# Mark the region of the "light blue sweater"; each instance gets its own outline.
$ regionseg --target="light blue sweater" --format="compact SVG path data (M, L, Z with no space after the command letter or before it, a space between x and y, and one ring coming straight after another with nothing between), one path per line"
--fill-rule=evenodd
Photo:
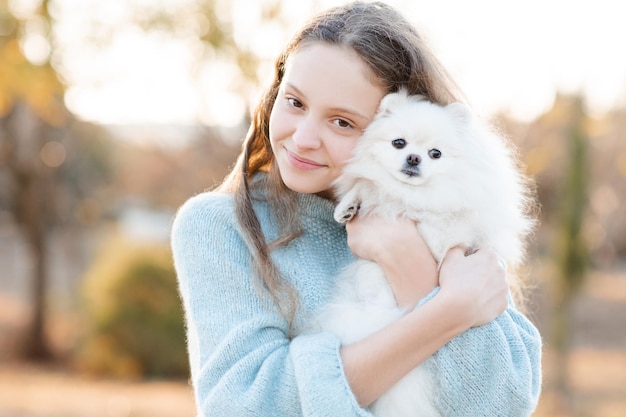
M339 352L340 344L334 335L326 333L300 335L288 340L288 323L252 280L250 254L235 218L232 195L205 193L192 198L181 207L173 224L172 247L186 318L192 381L199 415L205 417L277 417L281 416L334 417L371 416L369 412L359 406L345 378ZM438 405L444 416L473 417L510 417L530 415L536 406L541 386L541 339L535 327L521 314L510 308L490 324L469 330L444 346L436 353ZM339 269L354 260L346 242L345 228L333 220L333 203L314 195L300 194L299 198L304 230L303 235L288 246L272 253L277 264L299 292L302 306L297 322L302 324L311 313L329 299L334 278ZM255 209L268 240L277 236L276 225L265 202L255 202Z

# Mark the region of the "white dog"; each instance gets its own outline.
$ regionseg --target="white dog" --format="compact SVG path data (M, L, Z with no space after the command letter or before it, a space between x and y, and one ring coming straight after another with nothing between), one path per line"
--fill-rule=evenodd
M401 216L416 220L419 231L437 261L441 262L449 248L459 245L469 248L491 247L511 268L517 265L524 256L523 238L531 231L533 221L525 215L528 195L524 177L519 171L509 149L501 138L473 117L468 107L460 103L440 106L402 91L385 96L376 116L355 148L354 154L335 184L339 201L335 211L335 220L346 223L357 213L370 212L390 218ZM401 317L405 312L397 306L391 289L380 267L372 261L358 259L339 275L335 297L317 318L321 329L337 334L345 345L365 337ZM431 360L427 360L401 380L371 406L372 413L379 417L438 416L432 391L435 372Z

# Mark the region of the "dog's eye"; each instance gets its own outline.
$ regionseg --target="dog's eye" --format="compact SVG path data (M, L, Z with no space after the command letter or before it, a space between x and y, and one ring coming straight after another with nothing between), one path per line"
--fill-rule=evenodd
M442 154L438 149L433 149L429 150L428 154L431 159L437 159L441 158Z
M398 139L394 139L391 143L395 148L400 149L404 148L406 146L406 142L405 139L399 138Z

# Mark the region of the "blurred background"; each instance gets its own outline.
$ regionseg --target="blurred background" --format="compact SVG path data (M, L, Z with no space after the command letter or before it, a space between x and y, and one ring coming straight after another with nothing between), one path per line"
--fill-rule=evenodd
M178 205L219 182L233 163L247 127L249 110L272 75L272 62L288 38L313 12L343 1L211 0L0 0L0 417L195 416L187 368L182 316L169 249L169 227ZM532 242L527 274L532 278L527 309L544 336L544 392L536 416L623 417L626 413L626 57L622 51L626 33L618 2L606 0L504 2L495 0L389 1L418 26L480 114L490 120L516 144L529 173L537 182L541 225Z

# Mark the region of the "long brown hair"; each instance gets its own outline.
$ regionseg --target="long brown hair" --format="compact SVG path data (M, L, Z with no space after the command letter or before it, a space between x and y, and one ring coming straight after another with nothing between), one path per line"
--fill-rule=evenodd
M367 64L377 81L389 92L397 91L401 87L405 87L410 94L420 94L432 101L444 105L458 100L459 91L415 29L405 18L390 6L379 2L353 2L345 5L329 9L313 17L294 37L276 61L274 80L256 107L241 153L233 170L218 190L234 193L236 215L248 244L252 251L255 271L278 307L293 326L298 303L298 295L294 288L285 281L271 258L271 251L274 247L287 244L298 236L301 231L297 213L297 195L285 186L278 172L269 140L269 118L283 78L286 62L292 54L304 45L319 42L351 49ZM263 235L259 221L253 209L251 190L255 187L262 187L274 213L282 213L277 218L281 233L275 242L267 242ZM267 172L265 176L253 179L258 172Z

